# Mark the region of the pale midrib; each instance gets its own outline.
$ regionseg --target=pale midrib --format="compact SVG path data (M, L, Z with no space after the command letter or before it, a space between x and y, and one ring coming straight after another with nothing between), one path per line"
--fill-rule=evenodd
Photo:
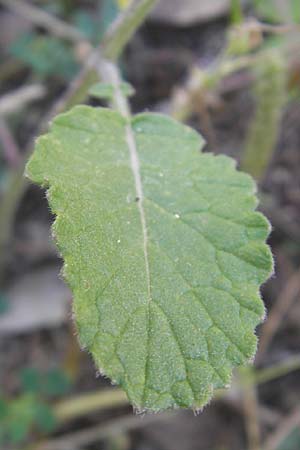
M152 296L151 295L151 286L150 271L148 253L148 237L145 212L143 205L143 199L144 201L142 183L140 173L140 165L137 150L135 138L130 124L126 126L126 139L130 153L131 166L135 183L136 194L142 229L143 243L143 250L144 256L146 277L147 289L147 296L148 300L147 307L147 326L146 349L145 363L144 376L145 375L142 401L145 402L146 386L146 382L149 358L150 320L150 304Z
M146 349L145 366L144 373L145 375L142 402L144 403L146 394L146 382L149 360L149 351L150 329L150 303L152 298L151 293L151 289L150 272L148 252L148 237L144 204L143 187L140 172L140 164L134 135L130 124L126 126L126 139L129 150L130 156L131 167L135 183L136 199L138 206L142 228L143 240L143 246L145 265L147 288L147 295L148 299L147 308L147 321L146 344Z
M146 220L143 199L144 201L142 182L140 172L140 166L135 137L131 125L131 116L128 103L121 90L121 82L118 71L115 66L108 62L106 68L108 71L110 80L114 87L115 92L114 101L117 108L122 115L126 118L127 122L125 129L126 135L126 140L129 150L131 167L135 184L136 196L142 229L143 244L147 289L147 296L148 300L147 305L147 312L148 318L147 323L147 327L145 367L144 371L145 375L143 395L142 401L145 402L146 385L147 371L149 356L150 310L149 312L150 303L152 298L151 293L151 284L148 251L148 238Z
M150 302L151 298L151 291L150 274L148 252L148 239L146 221L145 213L143 203L143 199L144 201L142 182L140 174L140 164L137 149L135 138L131 125L131 116L127 100L124 96L121 90L121 80L119 79L118 72L112 71L110 74L112 83L115 90L115 101L117 108L123 116L128 120L125 128L126 134L126 140L129 150L131 167L135 182L136 198L138 206L142 228L143 240L143 248L145 263L146 278L147 282L148 301Z
M147 230L145 213L143 205L143 191L141 178L140 173L140 166L137 151L135 139L130 125L126 125L126 139L130 153L131 166L134 177L135 182L136 194L141 223L142 227L143 241L143 248L145 263L146 278L147 282L148 301L152 300L151 299L151 294L150 273L148 253L148 237Z

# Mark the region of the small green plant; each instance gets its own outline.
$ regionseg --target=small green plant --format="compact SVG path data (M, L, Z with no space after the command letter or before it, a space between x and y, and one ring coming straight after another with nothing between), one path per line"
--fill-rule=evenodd
M78 70L78 66L68 45L57 38L53 36L40 35L34 32L22 34L13 44L10 49L10 54L20 60L25 64L32 68L36 73L42 77L54 75L66 79L71 79L74 73Z
M132 404L138 409L156 411L173 407L201 408L210 400L213 390L229 385L232 367L245 363L255 355L256 338L252 331L264 316L264 308L258 292L259 286L272 272L272 256L264 242L269 232L269 224L261 214L254 211L257 205L254 182L248 175L236 171L234 161L224 156L198 153L204 142L196 132L162 115L146 113L131 118L117 111L86 106L78 106L54 120L50 133L39 139L36 150L27 167L27 174L35 182L47 188L50 205L57 218L52 230L65 261L63 274L74 293L74 309L81 345L91 352L101 372L125 389Z
M50 400L65 394L69 391L71 385L69 380L62 370L56 369L51 370L46 373L42 373L36 369L28 367L22 370L20 376L20 395L14 398L8 398L0 395L0 444L5 444L18 445L25 441L33 430L43 433L49 433L56 427L56 418L51 407Z
M125 390L131 403L139 411L156 411L180 407L200 409L210 400L215 389L229 386L233 367L245 364L254 357L257 341L254 330L264 317L264 308L259 291L260 285L269 277L273 268L271 252L265 242L270 230L269 222L257 210L256 186L251 177L236 170L235 163L231 158L200 152L205 141L193 130L164 115L148 113L131 116L127 96L132 94L131 86L122 82L115 62L125 44L155 2L151 0L135 1L111 34L104 39L101 51L93 55L90 61L105 83L92 88L91 94L110 100L114 109L78 105L55 118L48 134L40 138L26 168L26 173L31 180L46 188L51 209L56 215L53 233L65 262L63 274L74 294L74 314L81 345L91 353L100 371Z

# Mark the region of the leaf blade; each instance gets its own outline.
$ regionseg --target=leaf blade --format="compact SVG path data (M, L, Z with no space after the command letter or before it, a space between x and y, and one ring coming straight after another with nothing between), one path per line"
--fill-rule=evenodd
M65 262L65 276L74 293L74 310L81 343L90 350L100 370L125 389L131 402L139 409L158 410L173 407L201 407L210 399L213 389L229 384L232 367L243 363L254 355L256 347L254 329L265 314L258 287L272 272L272 256L264 241L270 232L267 220L255 210L257 203L254 183L249 176L236 171L234 163L230 158L198 153L203 141L196 132L162 115L145 113L137 116L129 123L117 113L104 109L79 106L55 120L50 134L40 139L35 152L27 167L27 173L33 181L49 187L49 202L57 218L53 229ZM128 132L133 134L136 162L132 161Z

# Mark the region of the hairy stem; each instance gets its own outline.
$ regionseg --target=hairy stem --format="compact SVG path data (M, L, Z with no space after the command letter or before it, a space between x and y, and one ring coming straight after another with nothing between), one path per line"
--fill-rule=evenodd
M112 26L108 31L103 41L103 54L107 59L115 60L119 57L123 49L129 41L135 32L143 22L145 18L158 0L134 0L131 4L117 19L112 25Z

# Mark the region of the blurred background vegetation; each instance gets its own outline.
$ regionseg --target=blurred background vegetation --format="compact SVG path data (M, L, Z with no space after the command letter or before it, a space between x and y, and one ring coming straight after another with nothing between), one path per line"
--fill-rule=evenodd
M23 176L24 164L32 150L36 137L45 130L54 114L80 101L96 105L104 103L87 95L88 87L95 81L93 75L85 76L91 49L102 42L115 19L131 5L129 0L0 0L0 354L0 449L89 450L97 449L140 450L300 450L300 444L300 232L300 1L294 0L160 0L120 57L120 68L124 78L136 89L130 103L134 112L150 110L163 112L189 124L202 133L207 142L205 150L230 155L237 159L240 168L254 175L259 185L260 208L274 225L270 240L276 263L276 274L262 287L269 318L258 330L260 344L254 367L237 370L230 391L218 393L214 401L197 417L185 411L142 417L133 414L123 393L101 376L96 376L91 358L79 349L71 318L71 293L58 276L62 263L50 238L52 217L42 190L27 183Z

